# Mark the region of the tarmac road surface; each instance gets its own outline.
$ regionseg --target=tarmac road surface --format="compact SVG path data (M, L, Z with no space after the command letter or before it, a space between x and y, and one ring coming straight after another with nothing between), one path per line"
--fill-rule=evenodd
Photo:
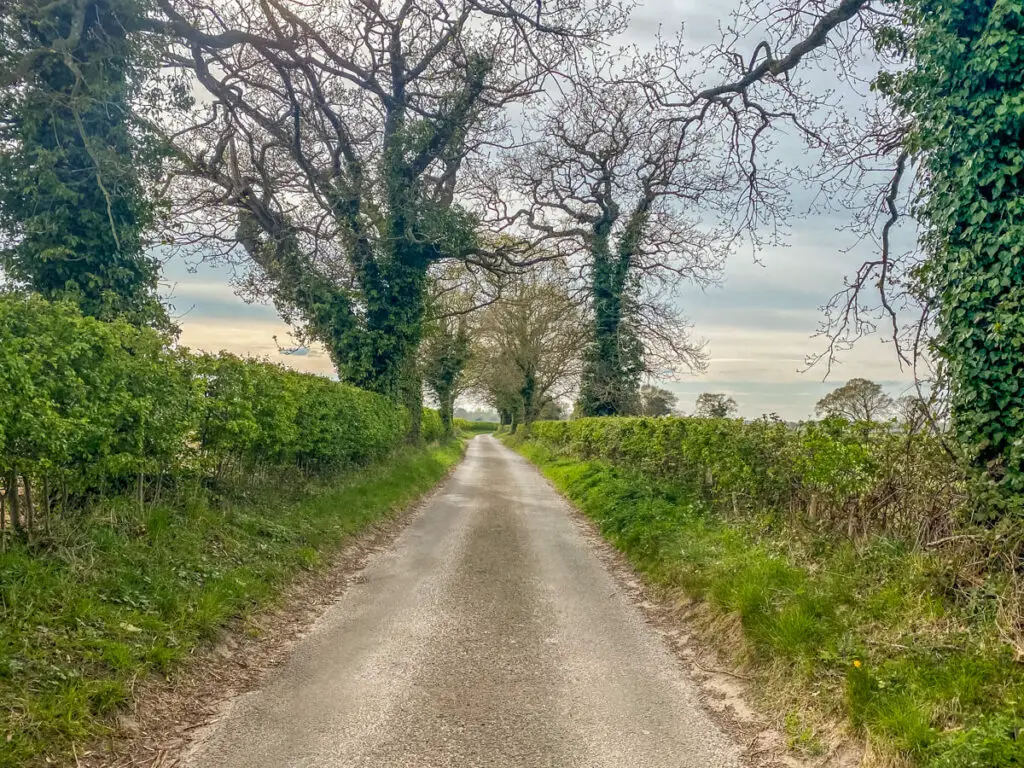
M722 768L741 765L741 747L715 724L699 702L697 688L604 565L565 502L529 463L488 435L472 440L465 460L388 550L375 554L357 580L321 618L262 690L240 697L184 761L191 768L423 768L497 766L524 768Z

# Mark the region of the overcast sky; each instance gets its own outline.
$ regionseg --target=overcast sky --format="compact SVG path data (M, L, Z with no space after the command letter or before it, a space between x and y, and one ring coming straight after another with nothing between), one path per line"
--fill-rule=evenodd
M738 402L742 416L753 417L772 411L789 420L809 417L818 398L851 377L866 377L882 383L894 395L902 394L912 383L910 372L900 370L893 348L881 339L865 339L852 351L845 354L826 382L824 369L803 372L805 356L822 350L822 340L813 338L821 316L820 306L843 285L843 279L864 260L865 249L844 253L851 235L837 231L844 221L840 218L795 219L787 246L763 250L756 264L749 249L738 250L728 261L720 288L682 290L677 298L694 325L694 334L707 340L711 366L704 375L661 384L679 393L681 409L689 410L699 392L726 392ZM171 260L165 267L165 294L170 298L182 329L181 343L196 349L263 356L303 370L330 375L334 370L324 351L318 349L302 350L300 354L285 354L281 351L295 346L272 306L247 304L232 292L229 269L202 264L190 267L180 260ZM629 37L640 44L653 39L662 23L672 32L685 19L688 39L695 45L716 39L722 4L688 0L652 0L636 13Z

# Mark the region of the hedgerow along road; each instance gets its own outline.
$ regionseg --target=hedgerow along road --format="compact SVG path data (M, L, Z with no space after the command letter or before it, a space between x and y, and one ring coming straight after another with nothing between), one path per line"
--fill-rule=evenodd
M487 766L621 768L714 768L742 765L741 750L700 706L698 689L603 563L566 504L529 463L488 435L472 440L465 459L389 549L375 554L354 584L316 623L262 690L240 697L183 761L190 768L302 768Z

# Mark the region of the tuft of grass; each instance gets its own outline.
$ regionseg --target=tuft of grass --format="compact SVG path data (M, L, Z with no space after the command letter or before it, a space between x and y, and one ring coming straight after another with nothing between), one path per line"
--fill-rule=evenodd
M35 548L16 544L0 556L0 766L7 768L48 763L70 756L73 747L108 732L115 714L130 702L133 681L148 674L170 674L196 647L214 640L228 623L268 604L296 572L317 568L350 536L402 508L431 488L462 456L461 442L421 449L405 449L382 463L317 481L305 488L241 493L214 506L200 493L141 512L129 500L113 501L91 514L56 529L48 546Z
M785 675L786 693L763 692L776 698L787 695L790 712L813 706L817 719L840 715L884 752L926 768L1013 768L1024 765L1024 667L998 635L995 600L981 596L966 601L946 586L947 567L936 555L913 550L904 544L879 537L858 545L790 529L768 516L747 520L720 517L682 488L667 487L634 470L599 461L582 461L553 453L540 442L525 441L514 446L541 469L654 584L683 589L692 598L704 601L714 615L735 617L742 628L745 651L753 668ZM793 748L811 755L821 744L799 715L789 715L783 723Z
M785 714L784 725L789 749L809 757L819 757L827 753L827 748L818 736L812 726L808 724L802 714L796 710L791 710Z

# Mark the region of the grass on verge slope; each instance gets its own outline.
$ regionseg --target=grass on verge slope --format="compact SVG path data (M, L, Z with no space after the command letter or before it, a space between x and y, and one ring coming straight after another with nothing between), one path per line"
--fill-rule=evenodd
M462 456L461 442L438 447L402 451L381 464L320 481L301 492L249 493L246 500L212 506L203 499L151 508L142 513L126 500L54 533L55 544L33 552L20 545L0 555L0 767L23 766L70 754L72 744L85 742L103 733L118 710L129 702L133 681L151 672L168 673L197 646L215 639L226 623L271 601L281 586L300 569L313 569L349 536L409 504L430 489Z
M737 617L743 633L742 658L760 679L760 693L782 712L792 748L814 756L825 749L815 728L827 718L845 718L856 731L870 738L878 765L908 765L935 768L1012 768L1024 765L1024 668L998 636L993 596L980 593L968 604L948 598L949 575L936 557L881 538L858 546L781 528L773 517L740 521L722 519L695 502L684 490L656 485L640 474L599 461L580 461L554 455L537 442L517 445L601 530L653 584L679 589L706 604L712 615Z

